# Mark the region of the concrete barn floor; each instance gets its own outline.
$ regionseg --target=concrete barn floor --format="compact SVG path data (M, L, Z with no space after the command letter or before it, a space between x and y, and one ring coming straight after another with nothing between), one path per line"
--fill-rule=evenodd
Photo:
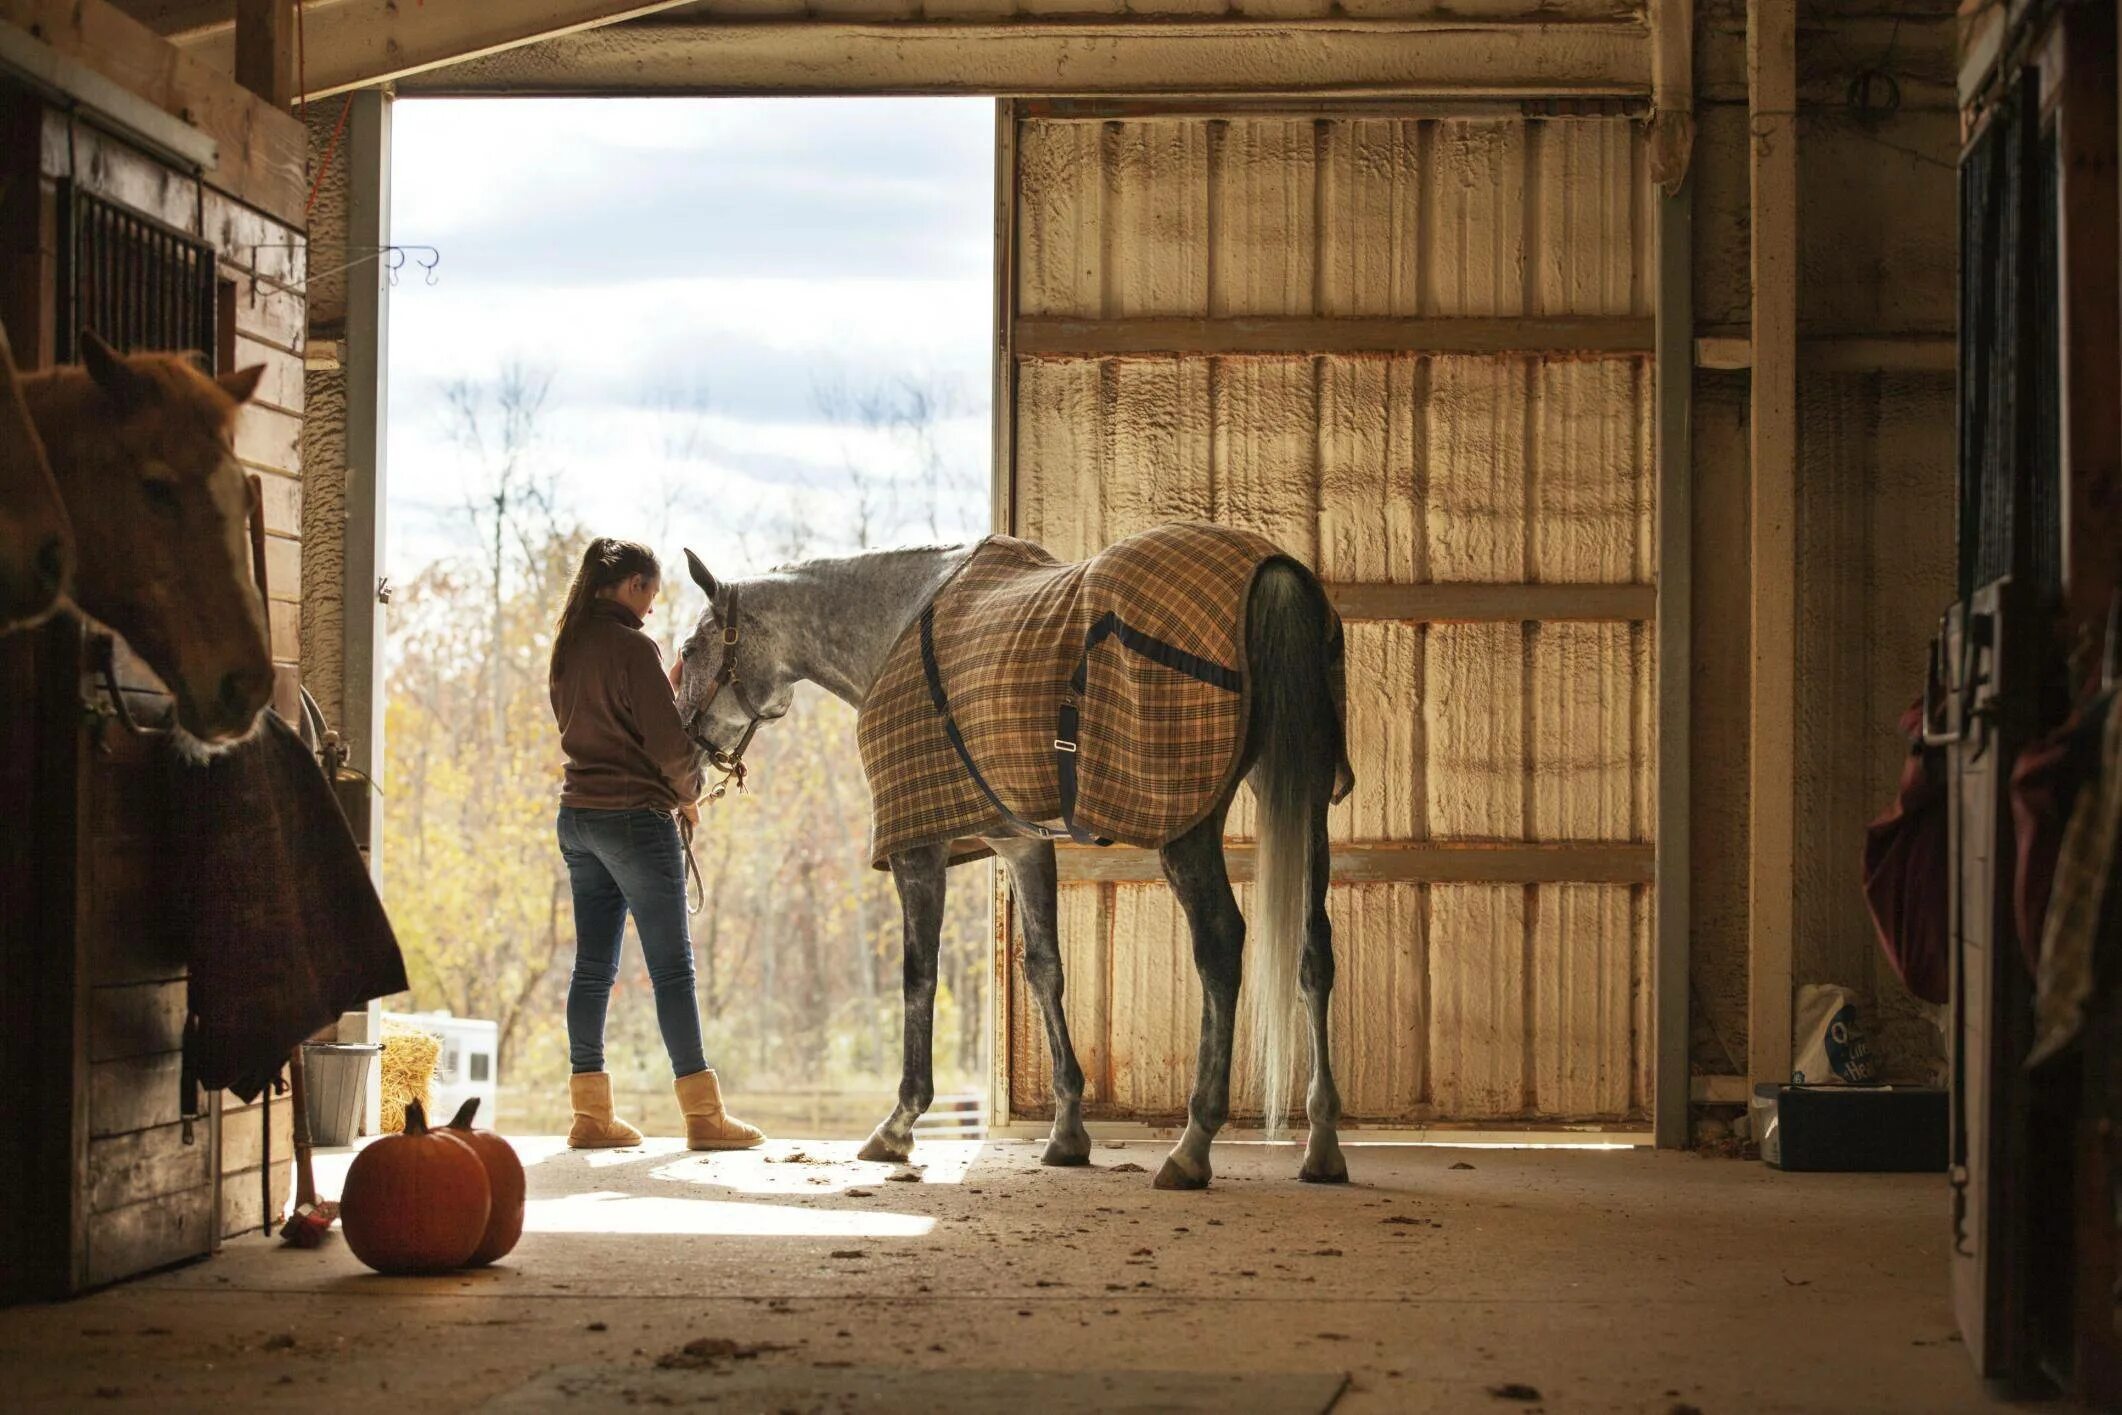
M1798 1176L1739 1161L1636 1152L1351 1145L1348 1188L1299 1185L1293 1148L1219 1144L1215 1187L1202 1194L1157 1193L1149 1184L1163 1145L1098 1145L1091 1169L1044 1169L1031 1142L924 1142L911 1169L852 1161L853 1144L778 1142L750 1155L689 1156L670 1141L585 1156L529 1139L530 1229L513 1255L485 1272L388 1279L363 1270L337 1235L320 1251L255 1238L232 1242L220 1257L64 1304L0 1311L0 1408L466 1410L566 1367L596 1367L569 1408L699 1402L706 1408L751 1408L725 1393L760 1375L845 1384L875 1370L988 1372L1089 1370L1348 1373L1336 1412L1529 1410L1642 1412L1957 1411L1984 1407L1948 1309L1945 1181L1933 1176ZM728 1359L656 1361L704 1337L761 1349ZM793 1409L934 1409L933 1394L896 1403L780 1402Z

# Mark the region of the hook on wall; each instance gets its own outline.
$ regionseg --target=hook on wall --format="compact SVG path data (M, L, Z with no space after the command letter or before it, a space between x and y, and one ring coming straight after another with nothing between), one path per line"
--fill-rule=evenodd
M400 272L409 261L423 271L425 284L432 286L439 282L436 272L440 259L439 248L424 244L341 247L340 254L352 256L335 267L319 272L311 272L300 284L257 273L260 252L272 250L306 253L316 248L298 242L252 245L251 304L256 305L261 285L269 291L302 294L317 280L343 274L372 262L380 262L390 286L397 287Z

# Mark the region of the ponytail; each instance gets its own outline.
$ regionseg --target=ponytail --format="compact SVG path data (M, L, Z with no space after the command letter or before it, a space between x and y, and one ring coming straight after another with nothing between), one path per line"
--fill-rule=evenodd
M556 680L562 672L563 653L568 639L586 616L592 603L601 591L637 576L660 580L660 564L654 552L644 544L598 536L586 548L556 626L549 666L549 677Z

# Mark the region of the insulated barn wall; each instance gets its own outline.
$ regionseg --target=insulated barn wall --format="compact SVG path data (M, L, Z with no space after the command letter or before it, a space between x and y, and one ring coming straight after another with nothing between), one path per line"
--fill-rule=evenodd
M1506 94L1581 113L1648 95L1651 53L1644 5L1500 0L1242 0L1208 7L1197 0L721 0L406 78L399 93L974 92L1142 103L1184 91L1197 117L1265 95L1322 119L1022 125L1011 318L1651 314L1650 204L1640 143L1625 121L1421 121L1335 116L1316 96L1416 96L1433 112ZM1005 383L1015 527L1072 553L1169 514L1221 514L1284 539L1330 579L1397 582L1650 581L1650 378L1642 361L1302 351L1275 360L1174 351L1157 355L1020 358ZM1928 624L1949 595L1952 375L1819 367L1822 336L1949 336L1954 320L1952 6L1935 0L1886 15L1858 0L1813 0L1799 12L1799 691L1795 978L1862 987L1893 1070L1920 1075L1932 1055L1925 1022L1882 966L1855 887L1858 827L1890 798L1900 753L1891 718L1913 692ZM1646 949L1641 886L1582 885L1598 906L1552 973L1561 889L1401 879L1337 884L1342 1010L1378 989L1377 1010L1339 1022L1344 1083L1364 1116L1640 1115L1647 977L1615 960ZM1333 818L1338 841L1650 841L1652 628L1643 624L1354 623L1348 635L1359 795ZM1749 374L1701 368L1693 382L1689 963L1697 1072L1740 1072L1748 1046ZM1069 996L1095 1100L1113 1114L1175 1112L1195 1011L1184 951L1118 955L1111 938L1175 929L1157 886L1074 884L1063 900ZM1745 340L1750 268L1744 0L1697 0L1694 69L1698 132L1688 179L1696 333ZM312 372L306 445L304 662L334 712L338 571L317 543L344 537L334 377ZM1045 1061L1018 983L1006 1012L1009 1098L1027 1116L1045 1109ZM1854 114L1851 82L1868 70L1893 78L1898 110ZM319 171L336 103L313 105L312 163ZM316 224L333 229L328 177Z
M1041 356L1016 363L1014 529L1070 558L1170 518L1211 518L1267 534L1334 584L1648 584L1655 574L1648 358L1389 353L1166 356ZM1640 125L1624 117L1553 121L1377 117L1022 121L1016 131L1018 320L1273 317L1647 316L1650 311L1650 209ZM1392 880L1336 883L1330 893L1340 967L1332 1029L1345 1105L1361 1121L1644 1118L1650 1075L1648 899L1643 885ZM1424 622L1385 619L1348 625L1351 755L1360 787L1331 817L1334 839L1347 842L1598 842L1646 846L1653 840L1652 634L1648 623ZM1067 884L1062 928L1070 1014L1098 1115L1162 1118L1184 1110L1200 1004L1184 920L1161 883ZM1011 1111L1034 1116L1049 1108L1046 1049L1017 979L1012 986ZM1233 1089L1240 1114L1261 1109L1256 1082L1241 1054ZM1241 794L1231 833L1251 835L1250 799Z

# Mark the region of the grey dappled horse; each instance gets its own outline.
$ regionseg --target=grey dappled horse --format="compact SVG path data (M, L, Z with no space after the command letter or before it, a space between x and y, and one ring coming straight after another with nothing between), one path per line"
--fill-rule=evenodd
M1263 1050L1263 1076L1286 1076L1299 991L1309 1018L1312 1064L1306 1107L1309 1132L1300 1178L1341 1183L1348 1177L1336 1134L1340 1106L1328 1059L1327 1020L1334 965L1327 909L1327 812L1339 769L1340 716L1330 687L1328 621L1316 581L1290 564L1274 561L1253 582L1247 613L1248 665L1254 687L1239 773L1205 819L1160 850L1163 870L1188 919L1203 997L1196 1075L1185 1132L1155 1177L1158 1188L1199 1189L1211 1180L1210 1144L1228 1117L1232 1047L1246 926L1228 879L1223 845L1226 816L1239 779L1250 779L1259 804L1258 951L1253 972L1254 1040ZM735 765L758 725L786 714L797 682L810 681L859 709L894 645L974 548L962 546L891 551L808 562L738 582L718 582L689 550L690 572L710 601L683 655L678 706L696 743L723 766ZM1091 1145L1080 1116L1084 1084L1064 1015L1054 847L1051 839L1011 836L987 840L1008 869L1024 932L1026 980L1041 1009L1051 1052L1055 1113L1045 1164L1087 1164ZM933 1100L932 1025L947 846L902 850L888 860L902 905L904 936L903 1074L897 1105L860 1152L865 1160L906 1161L915 1123ZM1269 1085L1270 1124L1282 1100Z

